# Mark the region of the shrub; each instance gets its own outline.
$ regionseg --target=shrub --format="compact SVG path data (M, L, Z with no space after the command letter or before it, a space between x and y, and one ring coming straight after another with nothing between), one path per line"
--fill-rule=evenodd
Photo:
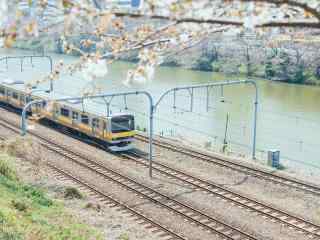
M211 66L212 64L212 71L215 72L221 72L223 70L222 67L222 63L218 62L212 62Z
M65 198L72 199L76 198L77 199L82 199L83 197L82 193L76 188L72 187L68 187L65 189L64 196Z
M268 60L265 66L265 77L268 79L270 79L274 77L276 73L272 63L271 60Z
M4 214L0 211L0 225L3 225L5 222L5 218Z
M13 167L9 161L9 157L5 155L0 155L0 175L2 175L7 178L11 180L15 180L17 179L17 175L16 172Z
M52 200L48 199L45 195L41 190L38 190L33 187L25 185L24 187L23 185L23 190L25 193L27 198L31 199L32 201L37 203L42 206L46 207L50 207L53 203Z
M213 71L212 63L212 59L211 59L207 56L203 56L197 60L194 67L193 68L194 70L209 71Z
M20 211L25 211L27 210L27 206L26 203L23 202L19 200L12 200L12 202L11 202L13 207L16 209Z

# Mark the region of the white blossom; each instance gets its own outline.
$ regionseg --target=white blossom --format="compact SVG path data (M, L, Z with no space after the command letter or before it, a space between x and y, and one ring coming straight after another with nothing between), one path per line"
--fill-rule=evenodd
M93 79L101 78L105 77L108 73L108 70L106 60L102 59L99 59L95 61L91 60L93 59L88 59L88 60L84 65L83 69L82 70L82 76L86 79L90 81L95 80Z

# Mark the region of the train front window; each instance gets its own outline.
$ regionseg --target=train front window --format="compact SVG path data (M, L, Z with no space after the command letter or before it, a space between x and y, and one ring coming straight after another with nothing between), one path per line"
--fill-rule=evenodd
M0 90L0 95L5 95L5 89L1 87Z
M134 117L132 116L119 116L117 117L113 117L111 121L111 129L113 133L117 133L126 131L130 131L134 130Z

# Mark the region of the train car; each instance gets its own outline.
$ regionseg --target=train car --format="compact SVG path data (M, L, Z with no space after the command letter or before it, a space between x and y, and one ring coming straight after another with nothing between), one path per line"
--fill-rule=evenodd
M87 141L92 141L98 144L106 147L112 151L127 151L131 149L135 134L135 127L134 116L131 114L121 113L112 115L107 117L100 114L95 114L90 111L84 110L82 104L69 102L61 103L55 102L51 103L49 100L49 103L33 105L30 112L32 113L33 119L44 121L56 127L63 128ZM21 88L9 86L5 84L0 84L0 100L1 102L17 109L22 109L25 104L33 100L40 99L48 100L56 98L60 98L63 96L51 95L47 94L29 95Z

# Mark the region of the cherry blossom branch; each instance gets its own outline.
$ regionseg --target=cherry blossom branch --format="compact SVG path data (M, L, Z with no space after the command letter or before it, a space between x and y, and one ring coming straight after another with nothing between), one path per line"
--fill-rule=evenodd
M317 9L310 7L307 3L303 3L292 0L242 0L240 1L247 2L260 2L274 4L279 5L283 5L285 4L293 7L297 7L304 10L309 13L313 15L315 17L320 21L320 13Z
M320 22L293 22L281 21L275 22L277 21L273 21L265 23L255 26L259 28L268 27L286 27L303 28L311 28L320 29Z
M208 39L210 35L215 33L222 32L228 30L228 28L226 27L224 28L216 29L208 33L204 34L198 40L194 42L190 41L185 44L186 46L174 52L167 55L166 58L169 58L173 56L181 53L200 44L204 41Z
M174 23L171 23L161 27L155 31L151 33L143 39L137 43L136 42L136 46L138 46L142 44L146 41L152 37L165 31L171 27L172 27L178 24L177 22L172 22Z
M169 42L171 40L169 39L160 39L158 40L152 41L144 43L140 43L139 45L134 44L136 45L117 51L118 52L114 52L108 53L103 55L102 58L110 58L115 56L116 55L125 53L130 51L137 50L150 46L155 45L161 43Z
M238 26L242 26L244 24L240 21L223 19L207 19L187 18L182 18L169 16L159 15L149 15L141 13L120 12L119 12L113 12L114 15L118 17L122 17L139 18L146 17L150 19L163 20L167 20L172 21L177 23L175 24L184 23L192 23L205 24L203 23L211 24L230 25Z

